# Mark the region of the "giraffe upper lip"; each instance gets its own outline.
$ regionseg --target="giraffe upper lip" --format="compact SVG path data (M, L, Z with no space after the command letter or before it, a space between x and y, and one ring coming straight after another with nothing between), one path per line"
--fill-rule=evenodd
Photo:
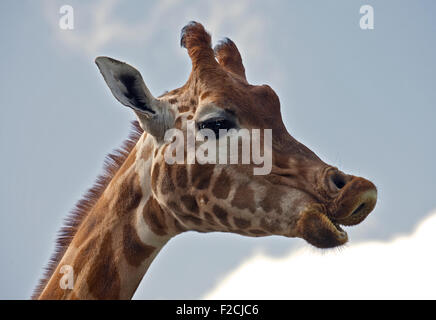
M363 221L374 208L377 200L377 189L372 183L365 179L355 177L344 189L339 196L327 205L327 213L330 219L339 224L348 226L357 224Z

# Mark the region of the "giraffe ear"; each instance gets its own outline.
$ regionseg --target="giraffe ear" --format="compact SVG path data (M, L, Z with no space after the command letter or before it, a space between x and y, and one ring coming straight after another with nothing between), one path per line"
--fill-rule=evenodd
M107 57L98 57L95 61L103 77L115 98L124 105L131 108L136 111L151 115L155 114L156 112L153 107L153 103L155 99L149 91L145 84L139 71L133 67L123 62Z
M128 64L108 57L97 57L95 61L105 81L115 98L122 104L134 110L143 129L158 138L163 137L165 131L169 126L169 122L168 116L172 114L168 111L168 107L161 101L153 97L144 82L140 72Z

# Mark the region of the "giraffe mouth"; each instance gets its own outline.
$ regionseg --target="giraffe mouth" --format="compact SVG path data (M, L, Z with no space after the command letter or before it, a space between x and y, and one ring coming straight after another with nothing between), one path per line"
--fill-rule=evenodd
M348 240L348 236L339 223L327 215L324 204L314 203L309 205L301 212L300 217L297 223L297 229L299 236L311 244L319 248L330 248L339 246L345 244Z
M325 220L325 227L327 227L332 233L340 244L338 245L346 244L344 243L348 241L348 235L346 231L341 227L344 226L344 225L333 219L327 214L326 215L325 211L320 211L321 216L322 215ZM341 242L344 241L343 243Z
M348 236L346 232L341 226L339 223L331 219L328 215L324 214L325 217L327 218L331 225L331 227L337 229L335 230L340 238L347 238Z
M349 183L347 187L344 187L341 193L331 201L324 204L318 203L309 204L301 213L297 224L299 233L301 237L313 245L320 248L329 248L339 246L345 244L348 240L348 234L343 230L342 226L352 226L361 223L375 207L377 199L377 191L374 185L365 179L359 178L355 178Z

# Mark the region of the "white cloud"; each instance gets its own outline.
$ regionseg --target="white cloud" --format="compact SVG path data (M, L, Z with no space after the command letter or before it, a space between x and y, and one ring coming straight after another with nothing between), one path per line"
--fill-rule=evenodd
M207 299L436 299L436 253L434 247L436 243L436 210L431 215L424 219L411 235L398 237L386 242L375 241L352 244L340 250L321 251L312 249L300 249L283 258L272 258L261 254L257 254L250 258L229 274L212 290L203 297Z

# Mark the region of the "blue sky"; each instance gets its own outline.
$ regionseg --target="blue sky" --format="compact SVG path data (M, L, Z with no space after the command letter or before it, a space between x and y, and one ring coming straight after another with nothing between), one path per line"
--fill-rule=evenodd
M284 121L290 133L318 154L322 159L348 173L367 177L378 186L379 200L375 210L362 225L347 230L351 239L350 248L366 241L389 241L400 235L409 234L436 208L435 190L436 182L435 158L436 80L435 1L363 1L353 0L317 1L116 1L68 1L75 13L75 29L68 31L58 28L59 10L65 1L0 1L0 37L2 45L0 64L0 145L2 152L0 171L0 254L0 298L28 298L52 252L57 231L70 210L100 172L105 154L119 146L128 133L133 114L114 100L94 64L95 56L106 55L128 62L140 70L148 87L155 96L182 85L190 73L190 62L185 51L179 45L180 29L191 20L198 20L211 32L214 42L227 36L234 40L242 53L249 81L254 84L270 84L280 97ZM163 249L140 286L135 298L200 298L206 296L223 278L260 251L267 256L283 257L307 245L303 240L274 237L252 239L230 234L199 234L192 232L177 236ZM364 31L359 28L359 7L365 4L373 5L375 13L375 29Z

